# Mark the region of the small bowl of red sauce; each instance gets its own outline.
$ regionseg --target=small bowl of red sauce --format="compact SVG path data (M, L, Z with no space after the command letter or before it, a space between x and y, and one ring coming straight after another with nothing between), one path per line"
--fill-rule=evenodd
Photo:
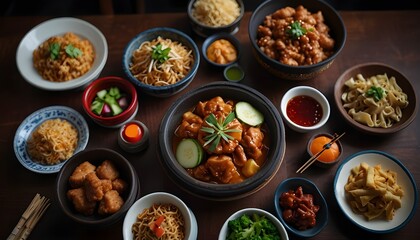
M339 161L341 157L343 152L343 148L341 142L338 140L333 143L327 146L320 156L318 156L315 165L322 167L328 167L333 165ZM310 157L314 155L323 150L324 146L330 143L333 138L332 134L324 133L316 134L309 139L307 146L307 151Z
M296 177L294 178L289 178L280 183L276 189L274 199L275 213L288 232L300 237L307 238L313 237L322 231L328 223L328 206L326 201L321 192L315 184L315 183L305 178Z
M280 109L282 116L289 128L298 132L307 132L321 128L329 119L330 111L330 106L326 97L319 91L313 87L305 86L298 86L293 88L292 88L286 92L281 100Z

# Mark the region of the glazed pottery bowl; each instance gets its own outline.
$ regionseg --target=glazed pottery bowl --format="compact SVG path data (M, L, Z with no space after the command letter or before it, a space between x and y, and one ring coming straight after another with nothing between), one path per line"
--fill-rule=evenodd
M248 32L254 55L261 66L273 75L281 79L300 81L314 78L329 68L344 46L346 38L346 31L344 23L337 11L324 1L314 0L285 0L281 1L273 0L269 0L261 3L253 12L249 24ZM279 9L289 6L295 8L301 5L313 13L321 11L326 23L329 27L331 37L335 40L334 53L326 59L315 64L296 66L287 65L269 57L263 52L257 44L257 29L263 22L266 16L272 14Z
M159 151L163 167L168 173L175 183L185 190L200 197L217 200L229 200L242 198L256 192L268 183L273 177L278 170L282 162L285 151L285 134L284 127L277 110L267 98L257 91L241 84L229 82L216 82L199 87L178 98L166 112L161 122L159 130ZM245 101L249 103L261 112L264 116L264 123L269 130L266 134L270 141L268 146L269 150L264 163L256 174L239 183L231 184L217 184L194 179L178 162L173 147L173 142L175 138L174 134L181 122L183 113L190 110L200 101L205 101L217 96L235 101Z

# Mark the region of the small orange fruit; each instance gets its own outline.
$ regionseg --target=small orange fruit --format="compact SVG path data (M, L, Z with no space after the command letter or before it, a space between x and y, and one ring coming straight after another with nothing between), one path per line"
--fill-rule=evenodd
M322 162L333 162L337 159L340 154L340 150L338 144L336 143L332 143L334 144L331 144L330 148L325 150L317 159ZM315 138L314 138L310 146L310 152L314 155L323 150L324 145L329 143L332 139L327 136L320 136Z

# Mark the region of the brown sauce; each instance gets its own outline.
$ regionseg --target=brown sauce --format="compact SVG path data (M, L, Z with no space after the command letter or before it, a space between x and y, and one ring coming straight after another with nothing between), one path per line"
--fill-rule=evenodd
M259 127L264 136L262 141L262 145L260 149L262 154L257 158L252 158L257 164L261 168L264 164L267 158L269 150L270 138L270 134L268 128L264 122L263 124ZM248 178L242 173L242 167L235 164L236 172L232 173L232 177L228 183L231 184L238 183L243 181ZM205 166L206 163L209 158L218 154L211 153L203 149L205 153L204 159L198 167L194 168L186 169L186 170L190 176L194 177L194 173L195 169L201 166ZM179 143L184 138L177 136L175 133L172 140L172 148L174 153L175 153ZM209 179L205 182L220 184L225 184L214 177L210 174L208 175ZM250 127L244 123L241 123L243 128L243 135L246 130ZM233 159L233 154L220 154L223 155L227 155ZM234 103L230 100L225 102L234 105ZM247 158L249 159L251 158L247 153ZM190 111L194 112L194 107ZM180 123L182 120L180 118Z

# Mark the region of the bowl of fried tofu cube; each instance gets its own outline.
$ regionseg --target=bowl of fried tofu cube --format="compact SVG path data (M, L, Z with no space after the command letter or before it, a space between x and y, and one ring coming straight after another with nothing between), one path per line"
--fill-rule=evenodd
M140 195L140 186L137 174L130 162L123 156L117 152L106 148L94 148L96 149L85 150L78 153L71 157L62 168L57 176L56 185L56 189L57 199L64 213L71 219L82 224L100 227L105 227L116 223L122 218L131 206Z

